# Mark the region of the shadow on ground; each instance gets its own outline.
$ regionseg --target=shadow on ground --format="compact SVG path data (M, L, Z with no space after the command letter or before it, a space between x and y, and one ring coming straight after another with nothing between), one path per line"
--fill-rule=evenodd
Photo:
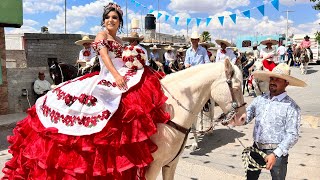
M12 130L11 128L7 129L3 128L0 128L1 135L0 136L0 151L4 150L8 148L9 144L7 140L7 136L10 135L12 135Z
M199 149L195 151L190 153L192 155L198 155L200 156L205 155L215 149L225 145L229 143L233 143L237 140L235 139L238 138L245 136L245 134L232 129L215 129L212 134L208 134L202 135L199 137L199 141L198 145Z

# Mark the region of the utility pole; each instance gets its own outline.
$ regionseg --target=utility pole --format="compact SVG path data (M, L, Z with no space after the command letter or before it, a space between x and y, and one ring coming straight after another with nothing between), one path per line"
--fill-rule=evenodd
M159 32L158 30L159 34L159 36L158 34L159 38L158 36L159 40L159 44L160 44L160 17L158 18L159 24ZM158 14L159 12L160 7L159 9L160 6L159 5L159 0L158 1Z
M128 16L127 9L128 5L127 0L126 1L126 19L127 33L127 38L128 36L128 30L129 32L128 27L129 29L128 24Z
M286 12L286 40L285 38L287 44L288 41L288 31L289 27L288 20L289 12L293 12L295 11L287 10L282 12Z
M66 33L66 25L67 23L66 20L67 22L66 17L66 11L67 13L66 8L67 10L66 4L66 0L65 1L65 26L64 31L65 29L65 35Z

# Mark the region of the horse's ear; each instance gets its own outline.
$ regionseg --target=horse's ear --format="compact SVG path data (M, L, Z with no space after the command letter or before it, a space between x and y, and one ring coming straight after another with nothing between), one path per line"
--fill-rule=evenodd
M234 70L232 65L230 61L228 60L230 59L225 59L224 63L225 65L225 71L226 77L227 79L231 79L232 75L233 77Z

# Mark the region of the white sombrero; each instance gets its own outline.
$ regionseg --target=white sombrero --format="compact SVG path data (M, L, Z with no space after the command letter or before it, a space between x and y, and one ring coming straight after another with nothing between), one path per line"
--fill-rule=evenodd
M187 51L183 48L181 47L176 51L178 52L182 52Z
M157 50L162 48L158 48L156 45L152 45L154 46L149 49L153 50Z
M91 43L95 40L89 38L89 36L83 36L82 40L79 40L74 43L78 45L83 45L85 43Z
M215 41L217 44L221 46L221 43L223 43L228 47L232 46L231 45L231 44L228 40L224 39L216 39Z
M198 43L202 46L205 46L209 48L210 46L209 42L202 42Z
M163 49L168 50L174 50L176 48L173 48L173 47L169 45L170 46L168 46Z
M124 37L122 37L122 40L125 41L129 41L136 40L141 41L145 38L142 36L138 36L140 35L136 32L132 32L131 31L130 36Z
M303 81L294 77L290 76L290 67L285 63L279 63L271 72L269 71L255 71L253 74L254 77L260 80L269 82L270 78L271 77L275 77L283 79L290 83L288 84L292 86L304 87L308 85Z
M252 47L257 47L258 46L257 42L253 42Z
M260 44L265 45L269 43L271 43L273 45L277 45L278 43L278 41L276 40L274 40L270 38L267 39L263 41L262 40Z
M198 31L197 33L196 31L192 33L190 37L190 39L200 39L200 35L199 37Z

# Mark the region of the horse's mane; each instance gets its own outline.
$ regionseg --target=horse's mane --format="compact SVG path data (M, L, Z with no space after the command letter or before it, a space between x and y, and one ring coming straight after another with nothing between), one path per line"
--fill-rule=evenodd
M203 64L188 68L184 70L168 75L163 79L160 81L164 84L183 84L190 87L194 84L198 82L200 82L204 83L211 80L210 76L217 76L218 74L218 77L225 76L225 67L224 63L218 62L219 63L215 63ZM240 70L240 69L236 67L238 66L232 65L234 70L235 76L240 78L241 76L242 78L242 74Z

